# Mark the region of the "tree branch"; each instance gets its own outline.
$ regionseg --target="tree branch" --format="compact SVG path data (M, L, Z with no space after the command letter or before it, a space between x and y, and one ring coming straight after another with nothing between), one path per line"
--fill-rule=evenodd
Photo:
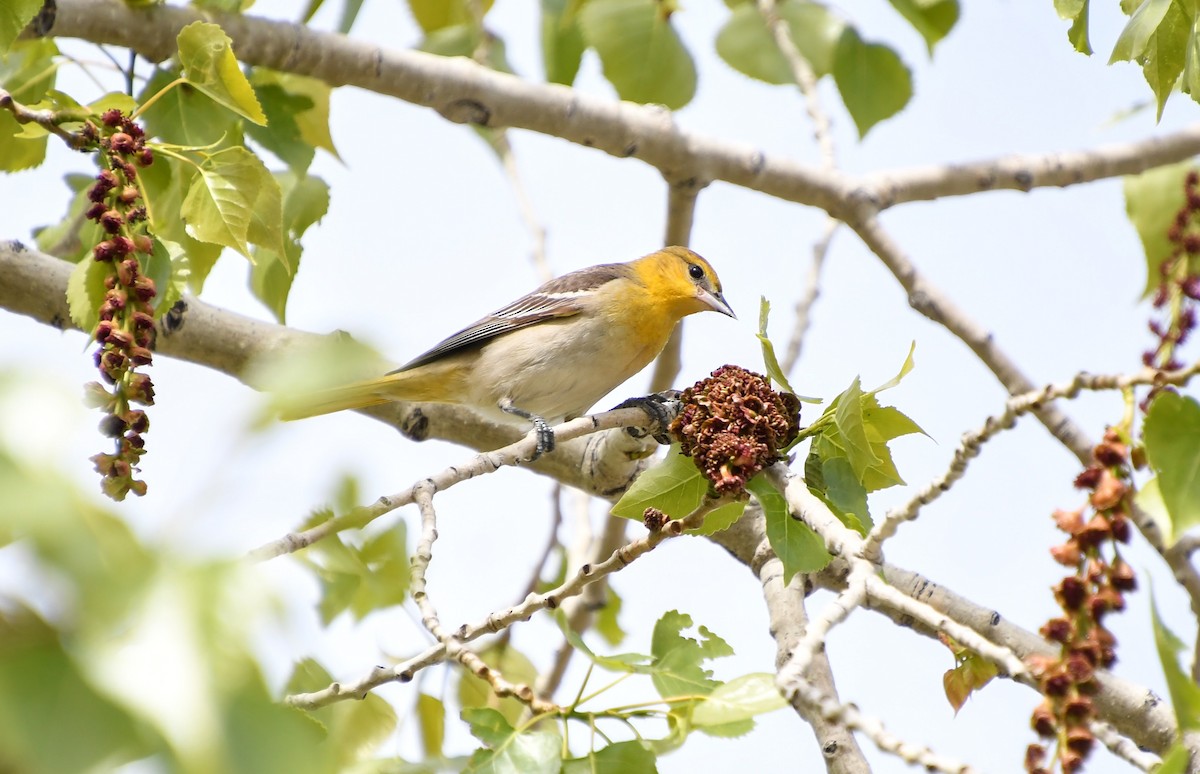
M178 30L195 21L217 22L231 38L240 61L318 78L334 86L351 85L433 108L449 120L486 126L522 128L561 138L623 158L632 157L654 166L671 182L683 180L721 180L787 200L820 207L839 219L863 199L882 209L901 203L1003 189L1027 191L1040 187L1061 187L1138 172L1200 154L1200 123L1166 136L1083 151L1006 157L944 166L883 171L858 177L817 169L787 158L768 155L752 147L680 129L666 110L586 95L561 86L532 83L481 66L464 58L445 58L414 51L391 50L292 23L188 7L158 6L134 8L115 0L58 0L57 18L49 34L129 47L155 62L174 55Z

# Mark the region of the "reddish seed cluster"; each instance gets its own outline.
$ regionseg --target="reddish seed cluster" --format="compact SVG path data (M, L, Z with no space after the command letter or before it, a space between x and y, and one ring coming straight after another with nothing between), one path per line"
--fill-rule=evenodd
M800 404L795 395L773 391L766 377L732 365L726 365L712 372L711 376L686 389L680 397L684 408L670 426L671 434L680 439L683 454L691 457L718 494L740 493L754 475L780 458L780 451L798 435Z
M1063 614L1047 622L1040 630L1043 637L1062 646L1058 657L1036 657L1030 661L1045 700L1034 711L1031 724L1040 737L1056 740L1058 761L1065 774L1079 771L1095 743L1089 725L1096 712L1090 697L1098 689L1094 677L1096 668L1108 668L1115 660L1116 639L1102 624L1107 613L1124 609L1124 593L1137 588L1133 568L1122 559L1117 546L1130 540L1130 523L1129 450L1116 431L1110 429L1093 451L1095 462L1076 477L1075 486L1091 491L1085 506L1076 510L1059 510L1054 513L1055 524L1070 537L1063 543L1050 549L1055 560L1075 571L1062 579L1053 592ZM1050 772L1046 763L1047 749L1041 744L1032 744L1026 751L1026 771L1035 774ZM1105 548L1110 548L1111 560L1106 557Z
M147 213L136 184L138 167L153 163L153 152L146 147L142 129L115 108L102 114L100 126L87 122L82 135L100 149L99 158L102 167L87 195L92 203L85 215L100 226L104 237L92 248L93 259L111 268L104 281L106 291L93 337L100 346L94 357L105 385L93 381L86 386L85 402L106 412L100 424L101 433L116 440L115 453L100 453L91 458L102 477L102 490L110 497L120 501L131 491L141 496L146 490L145 482L133 477L145 448L142 435L150 425L144 410L131 408L131 404L152 405L155 397L150 377L134 369L151 364L154 321L151 301L157 294L154 282L144 274L138 255L150 255L154 246L146 230Z
M1200 189L1200 174L1193 170L1187 176L1185 182L1186 201L1177 213L1166 235L1173 246L1172 254L1160 265L1161 281L1153 298L1153 306L1163 314L1163 318L1149 320L1149 330L1159 340L1155 348L1143 352L1143 363L1150 367L1175 371L1183 365L1175 356L1175 349L1184 343L1197 325L1196 301L1200 299Z

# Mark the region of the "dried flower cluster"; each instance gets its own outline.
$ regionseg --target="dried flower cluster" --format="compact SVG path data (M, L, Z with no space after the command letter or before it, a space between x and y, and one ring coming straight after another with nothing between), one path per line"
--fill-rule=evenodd
M94 357L104 384L92 382L85 387L85 402L106 412L99 428L104 435L115 439L115 453L100 453L91 458L102 477L102 489L111 499L122 500L129 491L141 496L147 491L145 482L134 477L140 457L145 453L143 435L150 425L145 411L132 405L150 406L155 401L151 378L135 369L151 364L154 323L151 301L157 295L154 282L145 275L138 255L149 257L154 245L146 229L147 214L137 182L137 168L153 163L153 152L145 146L143 130L117 109L104 112L100 126L88 121L80 133L98 152L101 170L87 194L92 203L85 215L100 226L101 240L92 249L93 260L110 268L104 279L105 292L93 337L100 346Z
M726 365L712 372L711 376L686 389L680 399L684 407L670 426L671 434L681 440L682 453L691 457L718 494L740 493L754 475L780 458L781 451L799 434L800 401L793 394L773 391L766 377L733 365Z
M1124 593L1137 588L1133 568L1120 557L1119 544L1128 542L1131 532L1129 516L1133 492L1128 483L1130 472L1130 452L1117 431L1110 429L1093 451L1094 462L1075 479L1076 487L1090 491L1086 505L1076 510L1059 510L1053 515L1057 526L1069 535L1067 541L1050 549L1055 561L1075 570L1054 588L1055 598L1062 609L1062 616L1051 619L1039 630L1045 638L1062 645L1058 657L1036 657L1030 661L1044 699L1032 715L1032 727L1041 737L1056 741L1056 758L1064 774L1079 771L1096 741L1088 725L1096 716L1091 696L1098 689L1094 677L1095 669L1109 667L1115 660L1116 639L1102 622L1107 613L1124 609ZM1051 771L1045 746L1035 743L1026 750L1026 771L1035 774Z
M1172 254L1159 266L1161 281L1153 298L1153 307L1162 314L1162 318L1149 320L1149 328L1158 340L1156 347L1143 353L1143 362L1146 366L1167 370L1177 370L1182 364L1175 356L1176 348L1184 343L1197 324L1196 302L1200 298L1200 175L1194 170L1187 175L1185 182L1186 201L1177 213L1166 235L1173 246ZM1146 401L1153 397L1153 390Z

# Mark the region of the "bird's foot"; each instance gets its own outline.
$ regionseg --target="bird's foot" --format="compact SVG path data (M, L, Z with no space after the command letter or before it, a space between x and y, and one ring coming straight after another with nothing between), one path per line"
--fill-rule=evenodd
M680 390L667 390L655 394L627 399L613 409L630 408L640 408L651 417L653 425L649 432L659 444L670 445L669 425L681 411ZM635 437L644 437L648 432L640 428L626 428L626 432Z
M550 424L541 416L521 409L504 400L499 405L500 409L505 412L526 419L533 425L537 438L537 442L534 453L528 461L532 462L544 455L555 450L556 440L554 432Z

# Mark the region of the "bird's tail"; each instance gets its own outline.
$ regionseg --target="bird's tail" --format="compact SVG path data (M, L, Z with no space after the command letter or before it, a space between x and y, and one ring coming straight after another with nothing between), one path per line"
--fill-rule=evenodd
M346 410L364 408L388 402L389 398L385 395L380 394L378 382L384 381L380 378L347 385L298 396L293 400L288 400L280 413L280 418L286 422Z
M379 377L291 397L284 400L279 416L285 422L346 410L359 409L395 401L454 403L460 402L461 372L454 363L427 365L408 371L397 371Z

